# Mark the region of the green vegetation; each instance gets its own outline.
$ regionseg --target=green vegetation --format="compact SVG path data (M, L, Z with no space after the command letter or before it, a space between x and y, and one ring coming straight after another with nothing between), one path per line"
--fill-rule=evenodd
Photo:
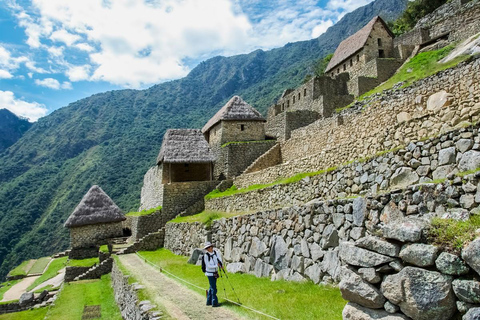
M67 261L67 266L76 267L91 267L95 265L95 264L99 264L99 258L97 257L98 258L80 259L82 260L71 259Z
M51 260L51 257L44 257L37 260L28 272L28 274L42 274L48 264Z
M288 184L292 183L297 182L305 178L320 175L337 169L337 167L331 167L324 170L320 170L320 171L300 173L293 176L287 178L283 178L271 183L265 184L258 184L252 185L242 189L238 189L235 185L226 190L222 192L218 190L214 190L205 196L206 200L214 198L224 197L234 195L234 194L250 192L250 191L262 189L276 185L283 184Z
M464 177L468 175L473 174L480 171L480 168L476 168L476 169L466 171L457 173L456 175L463 178Z
M464 246L476 238L475 232L480 226L480 215L473 215L466 222L450 219L432 218L431 226L428 232L428 238L429 242L453 252L459 253Z
M46 314L48 309L46 308L38 308L40 309L35 309L14 313L12 313L0 315L0 320L43 320Z
M453 60L446 63L439 63L439 61L449 54L455 47L455 43L438 50L424 52L420 53L414 57L401 68L397 73L384 83L371 91L361 96L359 99L360 100L366 97L392 88L396 83L403 82L405 88L416 81L423 79L444 70L451 68L464 61L470 58L470 56L460 56Z
M312 69L310 73L306 75L306 76L303 81L304 84L314 77L319 77L324 75L325 74L325 70L333 56L333 52L324 57L319 59L312 65L311 69Z
M389 23L389 26L393 33L397 36L406 32L414 28L417 22L422 18L428 14L434 11L435 9L449 1L450 0L415 0L409 2L407 8L403 13L397 20L392 23Z
M346 303L342 298L338 288L316 285L310 282L306 283L300 283L281 281L272 281L268 278L258 278L253 275L241 274L228 274L230 281L243 304L281 319L341 319L342 310ZM164 248L156 251L140 252L141 257L145 258L163 269L183 279L203 288L208 288L208 282L199 266L187 264L188 257L177 256ZM233 290L220 278L218 284L218 296L221 304L224 300L223 285L229 298L234 298ZM237 306L228 303L224 305L250 319L266 319ZM190 288L204 295L205 291L192 287Z
M50 264L45 272L30 285L27 289L29 291L31 290L40 284L56 276L60 270L64 268L66 264L68 257L61 257L63 258L58 258L53 260Z
M231 213L212 211L204 211L195 215L180 217L178 217L168 222L169 223L190 223L199 222L207 226L211 226L212 222L219 219L224 218L230 218L236 216L247 214L247 212L243 213L237 213L239 212Z
M113 292L111 285L111 275L105 275L99 280L89 280L65 283L54 306L49 309L45 318L47 320L58 320L63 319L67 320L74 319L82 319L84 306L97 305L101 305L101 319L118 320L122 319L119 309L115 302Z
M264 143L266 141L274 141L272 140L255 140L253 141L236 141L228 142L222 145L221 148L223 148L233 144L242 144L259 143Z
M125 215L131 217L136 217L149 215L154 213L158 211L161 211L162 207L163 206L159 206L159 207L154 208L146 210L145 210L138 212L130 212Z
M23 279L18 279L20 280L14 280L2 283L0 289L0 301L3 300L3 295L13 286L22 280Z
M100 245L99 251L103 253L109 253L108 246L109 245L102 245L101 247Z
M30 269L35 262L35 260L28 260L24 261L19 265L8 273L9 276L26 276L28 273Z

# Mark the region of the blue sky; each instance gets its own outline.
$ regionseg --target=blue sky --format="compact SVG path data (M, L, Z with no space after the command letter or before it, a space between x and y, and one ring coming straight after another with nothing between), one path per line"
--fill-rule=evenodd
M266 50L293 42L317 37L347 13L373 0L340 0L302 1L280 0L263 1L259 0L0 0L0 108L6 108L19 115L34 121L67 104L92 94L109 90L127 88L143 89L155 84L183 77L201 61L217 55L229 56L249 52L259 48Z

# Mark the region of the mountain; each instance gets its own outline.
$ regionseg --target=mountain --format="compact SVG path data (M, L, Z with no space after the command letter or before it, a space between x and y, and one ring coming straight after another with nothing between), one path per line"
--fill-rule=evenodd
M6 109L0 109L0 153L12 145L18 140L22 137L22 135L33 125L26 119L20 118L13 113Z
M234 94L239 95L263 113L281 94L285 88L298 86L316 60L334 51L339 42L362 27L377 14L391 20L399 16L406 6L408 0L377 0L344 16L338 23L317 39L287 44L286 46L268 51L257 50L252 53L230 57L216 57L201 63L184 78L154 86L145 90L123 90L100 93L73 103L52 113L36 122L26 134L0 156L0 224L0 277L21 259L37 257L67 248L69 244L68 234L63 224L76 205L92 185L99 185L123 210L128 211L138 209L143 176L154 163L166 128L200 128Z

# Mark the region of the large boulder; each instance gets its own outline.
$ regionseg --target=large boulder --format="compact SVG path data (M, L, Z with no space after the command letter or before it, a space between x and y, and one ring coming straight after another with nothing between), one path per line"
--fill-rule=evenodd
M418 183L419 179L419 177L417 173L411 168L407 167L402 167L397 169L390 179L390 186L393 188L405 188L411 185Z
M477 239L471 242L466 248L462 250L462 257L469 266L473 269L479 274L480 274L480 238L477 238Z
M442 252L436 260L435 263L436 267L441 273L449 275L463 275L468 273L470 269L459 257L453 254L445 252Z
M377 253L394 257L398 257L400 250L400 246L396 244L391 243L380 238L373 236L367 236L356 241L356 246L377 252Z
M187 262L189 264L193 264L195 265L203 256L203 252L205 252L201 249L198 248L193 250L189 259Z
M342 242L340 245L340 258L345 262L351 265L362 267L375 267L395 260L391 257L383 255L361 248L357 247L351 243L347 242Z
M480 304L480 282L473 280L462 280L458 279L453 281L452 285L456 296L462 301L473 304Z
M21 307L24 307L33 303L34 299L34 294L30 292L25 292L20 296L19 303Z
M339 285L340 290L344 299L361 305L370 308L377 309L382 308L386 300L380 291L376 288L370 284L366 282L358 275L354 272L345 267L342 267L342 279Z
M304 274L311 280L316 284L318 284L320 281L323 275L322 269L319 264L314 264L305 269L305 270Z
M415 320L429 320L433 319L440 320L447 320L451 318L456 310L455 297L453 293L451 284L452 282L451 277L443 275L440 273L426 270L414 267L405 267L397 274L387 276L382 283L381 290L384 296L393 303L399 306L402 312L409 317Z
M355 303L349 302L344 308L342 314L343 320L373 320L371 319L380 320L410 320L406 316L397 313L391 314L383 310L373 309L366 308Z
M267 251L267 245L258 238L256 237L255 236L252 240L252 241L249 252L250 255L256 258L261 258Z
M241 262L237 262L233 263L229 263L226 268L226 270L230 273L245 273L246 269L245 268L245 264Z
M288 267L287 255L288 249L287 245L283 238L280 236L275 236L274 238L273 236L273 241L271 250L270 255L270 264L272 264L276 270L279 270L284 269Z
M427 109L428 111L437 112L444 108L448 107L451 104L453 96L452 94L445 92L447 91L442 90L430 96L427 101Z
M416 242L420 240L425 229L427 224L424 220L412 218L405 218L403 220L387 224L383 228L383 236L388 239L394 239L403 242Z
M416 266L422 267L426 267L434 265L435 261L437 258L439 249L432 245L423 244L419 243L414 243L416 244L405 245L400 252L400 257L403 261Z

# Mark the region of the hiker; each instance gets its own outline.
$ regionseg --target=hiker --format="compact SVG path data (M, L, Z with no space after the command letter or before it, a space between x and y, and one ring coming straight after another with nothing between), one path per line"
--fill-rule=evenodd
M219 278L219 268L223 268L223 266L221 258L220 253L215 250L213 244L210 242L206 242L204 249L206 250L202 260L202 270L208 278L210 287L207 293L207 299L206 306L218 307L219 305L217 295L217 278Z

